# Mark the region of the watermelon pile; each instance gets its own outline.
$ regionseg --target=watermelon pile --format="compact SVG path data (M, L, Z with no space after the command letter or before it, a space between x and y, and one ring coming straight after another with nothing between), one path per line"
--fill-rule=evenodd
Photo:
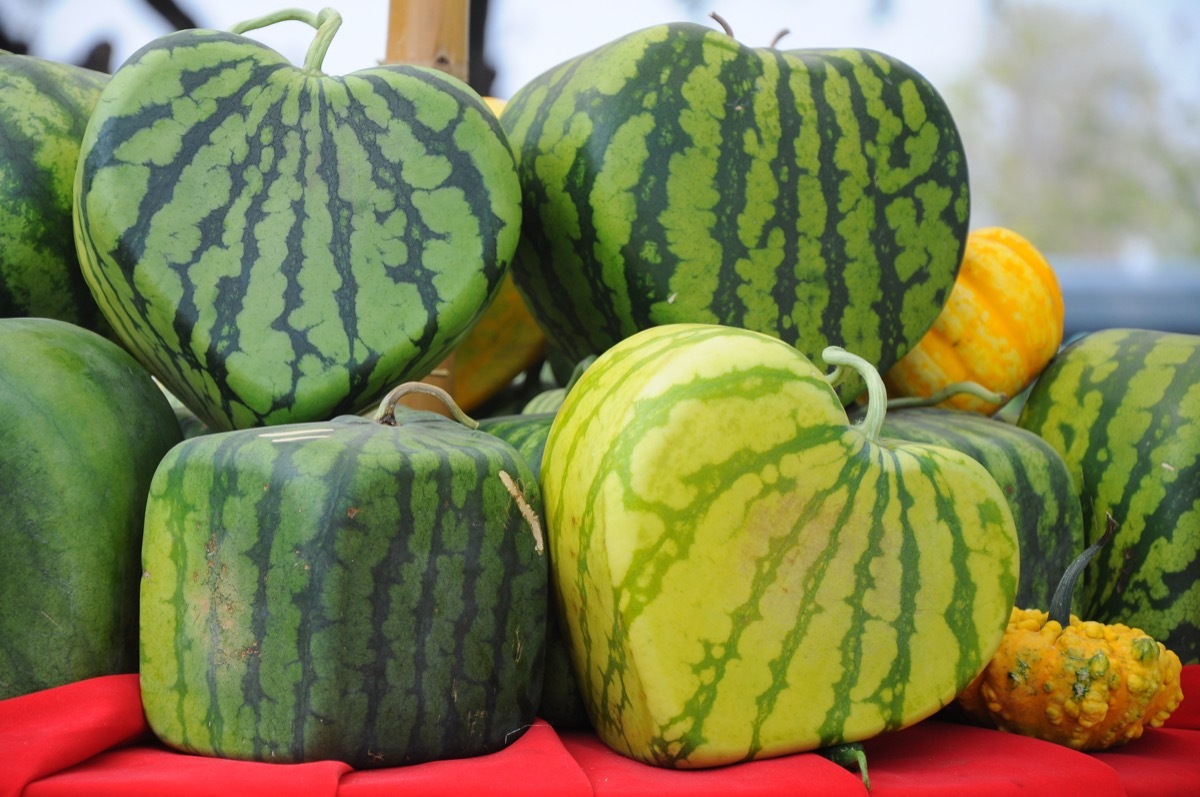
M1061 325L1061 316L948 315L986 302L950 302L969 246L970 190L963 141L939 92L910 66L876 51L750 49L722 28L676 22L636 31L549 69L501 103L434 69L385 64L334 77L320 67L341 15L285 11L226 31L184 30L148 42L109 77L22 56L0 55L0 171L40 180L4 180L0 204L0 437L0 542L0 699L107 673L138 671L147 720L165 745L197 754L258 761L342 760L362 769L487 754L511 744L540 716L560 728L591 728L612 750L659 767L694 769L851 744L918 723L954 701L996 653L1013 607L1044 608L1062 571L1114 521L1119 531L1082 581L1079 616L1139 627L1190 663L1200 663L1200 336L1131 329L1100 330L1047 355L1018 403L974 383L926 397L888 396L884 377L934 329L986 338L1006 326ZM300 67L245 34L286 18L312 26L314 43ZM985 391L987 412L950 408L955 391ZM458 355L465 366L445 391L431 383ZM1008 299L992 308L1020 307L1021 281L1007 280Z

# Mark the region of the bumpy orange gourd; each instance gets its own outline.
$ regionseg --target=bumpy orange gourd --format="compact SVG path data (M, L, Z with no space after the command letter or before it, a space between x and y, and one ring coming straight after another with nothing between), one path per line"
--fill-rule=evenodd
M1068 569L1051 603L1051 611L1014 608L1000 646L982 672L955 700L970 718L985 725L1087 751L1103 750L1140 737L1146 727L1160 727L1183 700L1180 678L1182 665L1177 655L1139 629L1124 625L1084 621L1068 613L1070 596L1080 571L1112 534L1112 525L1108 534L1082 554ZM1070 619L1052 619L1053 615Z
M1061 288L1051 265L1031 243L1016 232L997 226L970 231L959 273L944 308L922 340L884 375L890 396L926 398L955 383L970 381L1012 399L1032 382L1061 346L1064 327L1064 309ZM942 404L989 415L1001 406L967 394L956 394Z
M958 698L959 704L972 718L999 729L1051 741L1080 750L1101 750L1140 737L1145 727L1160 727L1183 699L1180 684L1181 663L1177 655L1136 628L1118 624L1085 623L1073 614L1066 628L1048 618L1047 612L1034 609L1015 609L999 649L980 676Z

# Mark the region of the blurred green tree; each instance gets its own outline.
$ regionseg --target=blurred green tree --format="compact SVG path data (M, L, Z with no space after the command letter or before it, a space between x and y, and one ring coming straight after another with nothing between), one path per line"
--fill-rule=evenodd
M1093 7L999 2L991 4L992 24L975 68L943 90L965 141L972 178L973 226L998 223L1020 231L1045 251L1106 258L1136 256L1169 259L1200 258L1200 109L1177 92L1168 92L1162 74L1156 70L1144 40L1113 17Z

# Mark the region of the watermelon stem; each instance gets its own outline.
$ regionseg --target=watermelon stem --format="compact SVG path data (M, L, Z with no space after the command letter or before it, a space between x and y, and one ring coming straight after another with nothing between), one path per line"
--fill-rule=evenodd
M284 21L301 21L316 29L317 33L306 54L303 69L310 74L317 75L322 74L321 67L331 43L342 22L342 16L333 8L325 8L316 13L293 8L279 10L263 16L238 23L231 27L230 32L240 34Z
M858 426L871 442L878 442L888 407L885 385L877 369L868 361L837 346L829 346L821 353L825 363L834 366L834 370L825 376L825 380L832 386L836 386L844 376L848 368L857 373L866 383L868 401L865 414Z
M871 788L866 756L864 746L860 742L834 744L833 745L815 750L816 753L838 765L848 769L858 769L865 789L869 792Z
M974 381L960 381L948 385L927 397L914 396L893 398L888 401L889 409L908 407L922 407L936 405L958 394L967 394L981 399L992 404L1001 405L1005 404L1009 399L1008 395L993 391Z
M721 15L714 11L712 11L708 15L719 24L727 35L733 38L734 36L731 26L729 24Z
M717 22L721 27L726 35L735 38L730 24L721 15L714 11L711 11L708 16ZM790 29L784 28L777 33L768 46L770 48L776 48L779 42L786 36L790 34Z
M454 419L470 429L478 429L479 423L464 413L451 396L443 389L435 385L424 382L406 382L392 389L381 402L374 416L374 421L386 425L395 425L395 406L400 399L407 395L420 393L440 400L447 407Z
M1100 538L1080 554L1068 565L1053 594L1048 611L1048 620L1056 622L1064 629L1070 622L1072 596L1079 576L1087 565L1107 542L1113 537L1117 528L1117 524L1111 513L1108 513L1106 530Z

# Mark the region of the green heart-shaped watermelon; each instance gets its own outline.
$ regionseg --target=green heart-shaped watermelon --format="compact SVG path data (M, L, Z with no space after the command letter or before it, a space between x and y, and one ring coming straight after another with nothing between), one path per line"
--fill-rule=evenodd
M397 382L425 377L451 350L495 296L516 247L521 217L519 185L506 137L482 99L462 82L437 70L401 65L374 66L339 78L321 73L320 63L341 18L328 8L317 15L289 12L238 27L239 31L287 18L302 19L318 29L304 66L295 66L275 51L238 33L188 29L149 42L117 70L101 96L82 143L75 189L76 239L85 276L105 315L127 348L213 430L318 420L364 409Z
M524 228L512 274L551 345L573 363L649 326L690 321L738 326L779 337L815 359L826 345L839 345L865 358L883 373L926 333L945 303L958 271L968 231L969 189L965 151L948 107L928 80L895 57L864 49L785 50L749 47L727 34L695 23L673 23L631 33L546 71L516 91L500 117L517 154L525 201ZM857 396L864 383L852 374L838 391L845 402Z

